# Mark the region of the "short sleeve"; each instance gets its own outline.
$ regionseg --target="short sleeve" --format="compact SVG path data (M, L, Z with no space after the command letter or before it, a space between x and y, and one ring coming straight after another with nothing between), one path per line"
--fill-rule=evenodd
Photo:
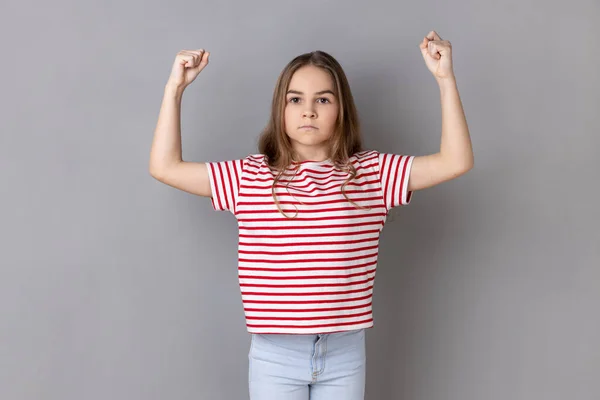
M243 159L217 162L206 162L211 190L212 194L211 201L213 208L218 211L229 211L235 214L241 179L244 162Z
M411 202L412 192L408 191L408 183L413 160L414 156L384 153L379 153L379 176L384 200L387 210L397 206L407 205Z

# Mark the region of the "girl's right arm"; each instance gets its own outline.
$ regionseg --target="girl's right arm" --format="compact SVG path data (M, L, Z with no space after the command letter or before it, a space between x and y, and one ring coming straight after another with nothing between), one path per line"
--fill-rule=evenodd
M169 80L165 86L164 95L152 144L149 163L149 171L151 176L163 183L184 191L194 194L208 197L212 196L207 167L205 163L195 162L187 162L182 160L181 138L181 103L184 90L197 76L208 63L209 53L202 50L183 50L177 54Z

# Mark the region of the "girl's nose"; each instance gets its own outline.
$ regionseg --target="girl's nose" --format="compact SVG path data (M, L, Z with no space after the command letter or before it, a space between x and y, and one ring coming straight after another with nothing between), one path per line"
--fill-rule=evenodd
M305 110L303 113L303 117L309 118L313 118L317 115L316 114L314 111L310 110Z

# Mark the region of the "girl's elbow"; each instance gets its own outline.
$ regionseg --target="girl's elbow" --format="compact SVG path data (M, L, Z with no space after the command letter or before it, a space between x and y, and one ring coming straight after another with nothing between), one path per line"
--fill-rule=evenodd
M457 175L463 175L470 171L474 166L474 159L472 158L461 163L457 165L456 171Z

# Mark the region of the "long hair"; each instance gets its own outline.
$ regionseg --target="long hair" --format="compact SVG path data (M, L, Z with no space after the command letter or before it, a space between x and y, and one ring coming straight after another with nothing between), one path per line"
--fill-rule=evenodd
M362 143L359 120L355 104L346 75L338 61L331 55L323 51L314 51L297 56L286 65L278 77L273 94L271 114L268 123L260 135L258 146L259 152L265 156L267 164L278 172L272 186L272 195L280 213L289 218L281 208L274 189L284 173L296 158L292 144L285 131L284 115L286 104L286 94L293 75L300 68L309 65L318 67L329 73L334 83L334 89L340 105L337 119L333 133L327 141L329 152L328 156L334 165L350 174L341 187L344 197L358 208L363 208L350 199L346 194L344 188L356 175L356 170L349 159L353 154L362 151ZM299 163L295 169L297 173Z

